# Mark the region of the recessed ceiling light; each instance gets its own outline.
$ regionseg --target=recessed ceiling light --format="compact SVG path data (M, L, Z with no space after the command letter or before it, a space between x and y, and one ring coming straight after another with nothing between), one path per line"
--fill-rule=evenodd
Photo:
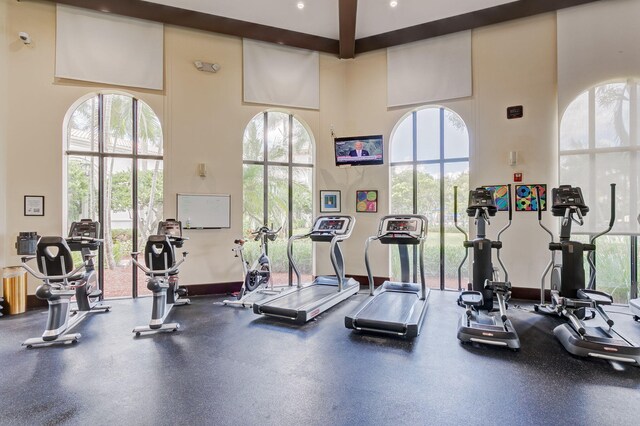
M305 7L304 3L301 1L300 0L297 4L297 8L301 10Z
M398 1L394 0L391 0L389 4L390 6L390 7L394 8L398 5Z

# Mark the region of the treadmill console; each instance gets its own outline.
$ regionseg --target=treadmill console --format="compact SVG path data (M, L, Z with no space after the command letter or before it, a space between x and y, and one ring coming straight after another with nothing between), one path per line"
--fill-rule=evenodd
M314 241L330 241L335 235L344 235L350 233L351 229L351 222L353 219L349 216L322 216L318 217L310 234L310 238Z
M83 248L87 248L90 250L97 250L101 242L99 241L88 241L78 238L82 237L98 239L100 231L100 223L96 221L92 221L91 219L83 219L78 222L72 222L67 240L69 248L73 251L79 251Z
M426 219L420 216L386 216L381 221L378 232L378 236L382 244L418 244L421 239L425 237L427 224Z
M477 210L482 209L486 209L489 216L495 216L497 209L494 198L493 192L485 188L477 188L474 190L469 190L469 202L467 210L467 214L471 217L475 216Z
M564 216L565 212L567 208L575 208L579 209L582 215L586 215L590 208L585 203L580 187L573 187L569 185L562 185L552 190L552 207L551 209L554 216Z

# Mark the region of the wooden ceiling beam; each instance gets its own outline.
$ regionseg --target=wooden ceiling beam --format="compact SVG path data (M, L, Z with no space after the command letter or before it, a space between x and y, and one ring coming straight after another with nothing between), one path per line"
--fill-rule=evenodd
M346 59L354 58L355 54L355 37L356 27L357 5L357 0L339 0L339 58Z
M152 21L217 33L246 38L289 46L334 54L339 54L339 44L338 40L283 29L260 24L228 18L140 0L44 0L56 3Z
M429 22L356 40L355 45L355 53L358 54L390 47L439 36L522 18L601 0L519 0L516 1L460 15Z
M522 18L601 0L519 0L493 7L364 38L355 40L357 0L339 0L340 40L332 39L235 19L139 0L43 0L57 3L179 26L306 49L338 55L341 58L352 58L358 54L439 36Z

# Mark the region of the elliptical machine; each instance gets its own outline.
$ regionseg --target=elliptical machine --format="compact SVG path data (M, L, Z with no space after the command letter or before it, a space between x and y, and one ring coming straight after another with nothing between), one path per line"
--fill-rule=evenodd
M268 296L278 294L286 289L291 289L290 285L275 288L271 280L271 271L270 260L266 252L266 247L267 241L275 241L282 227L275 231L266 226L262 226L250 235L254 236L254 241L260 241L260 254L254 261L250 268L249 263L244 256L244 249L245 239L238 239L234 240L235 247L231 250L235 252L235 257L239 257L242 264L244 279L240 290L237 295L237 300L225 300L221 303L227 305L233 305L245 307L251 307L258 296Z
M41 337L28 339L21 344L29 348L39 345L46 345L56 343L76 343L81 337L80 333L67 334L90 313L103 311L108 312L111 307L96 300L103 294L99 288L93 259L96 255L91 252L98 249L102 242L98 237L100 230L100 224L89 219L84 219L79 222L73 222L67 239L52 236L41 237L37 244L35 256L22 256L22 267L35 277L45 282L36 289L36 297L48 302L48 315L46 328ZM83 263L74 269L71 251L81 251ZM39 272L35 271L26 263L36 257ZM71 298L75 296L77 306L72 309Z
M570 321L554 328L554 334L568 352L576 356L597 358L640 365L640 347L613 329L614 321L609 318L602 306L613 304L613 298L608 294L585 286L584 252L596 252L596 239L610 231L615 220L615 184L611 184L611 215L608 229L591 238L590 243L571 242L571 232L572 222L582 226L584 222L583 217L588 213L589 209L585 202L580 188L567 185L562 185L552 190L552 214L557 217L562 217L560 239L556 244L552 232L542 224L542 212L538 210L539 225L552 237L548 247L551 252L551 259L541 277L541 304L533 306L536 312L558 315ZM545 278L551 269L551 304L545 304ZM607 326L588 327L584 321L595 319L598 314ZM595 287L595 262L590 258L591 271L590 287ZM556 263L556 252L561 252L562 265Z
M499 232L494 242L486 238L486 225L490 224L490 217L495 216L497 209L492 191L482 188L469 191L469 204L466 211L469 217L473 217L477 230L475 239L469 242L467 234L457 223L457 187L454 187L454 221L456 228L464 234L465 255L458 269L458 285L461 292L457 304L466 308L465 314L460 317L457 336L462 343L474 342L490 345L507 347L515 351L519 351L520 345L519 337L511 322L506 315L507 303L511 295L511 284L508 278L508 272L499 256L502 245L500 238L503 232L511 226L512 219L511 196L511 185L508 185L508 223ZM468 290L462 290L461 279L461 270L468 256L469 248L473 249L473 276ZM504 281L500 281L498 269L492 265L492 249L496 249L498 261L504 273ZM492 313L495 295L498 303L499 313Z
M190 299L179 297L187 295L187 290L178 286L178 268L185 260L188 252L182 252L182 259L176 262L175 249L183 246L184 241L188 239L182 236L182 227L181 222L174 219L159 222L157 234L149 236L144 250L145 266L137 261L138 252L131 252L133 263L142 270L147 277L147 288L153 293L152 312L151 320L148 326L137 326L132 331L139 337L142 332L155 331L177 331L180 327L179 323L164 323L174 304L176 306L190 304Z

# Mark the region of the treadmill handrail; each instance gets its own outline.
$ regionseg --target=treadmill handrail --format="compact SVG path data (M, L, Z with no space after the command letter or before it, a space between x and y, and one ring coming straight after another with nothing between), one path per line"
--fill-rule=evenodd
M293 256L293 241L301 239L307 238L311 235L311 231L310 233L294 235L289 238L287 245L287 254L289 262L296 276L297 282L297 287L300 288L302 287L300 273L298 268L294 261Z
M373 276L371 270L368 252L368 249L371 242L382 238L378 236L370 236L365 243L365 266L367 270L368 279L369 285L370 295L373 295L374 291L374 283Z
M336 245L342 241L347 239L351 235L349 234L338 235L334 235L331 241L330 248L330 259L336 273L338 281L338 290L340 293L343 289L343 282L345 274L344 262L344 258L345 257L341 256L343 260L342 268L339 267L335 251L336 249L340 250L340 247Z
M380 223L379 232L381 232L383 223L390 218L416 218L422 221L423 226L421 232L421 236L418 238L419 242L419 263L421 287L421 291L420 300L426 300L426 278L424 264L424 244L427 235L428 219L423 215L409 214L411 215L387 215L380 219ZM374 286L370 263L368 259L368 250L371 241L377 240L391 234L405 233L402 231L398 232L386 232L383 234L369 237L365 244L365 264L369 281L370 293L373 296L373 288Z

